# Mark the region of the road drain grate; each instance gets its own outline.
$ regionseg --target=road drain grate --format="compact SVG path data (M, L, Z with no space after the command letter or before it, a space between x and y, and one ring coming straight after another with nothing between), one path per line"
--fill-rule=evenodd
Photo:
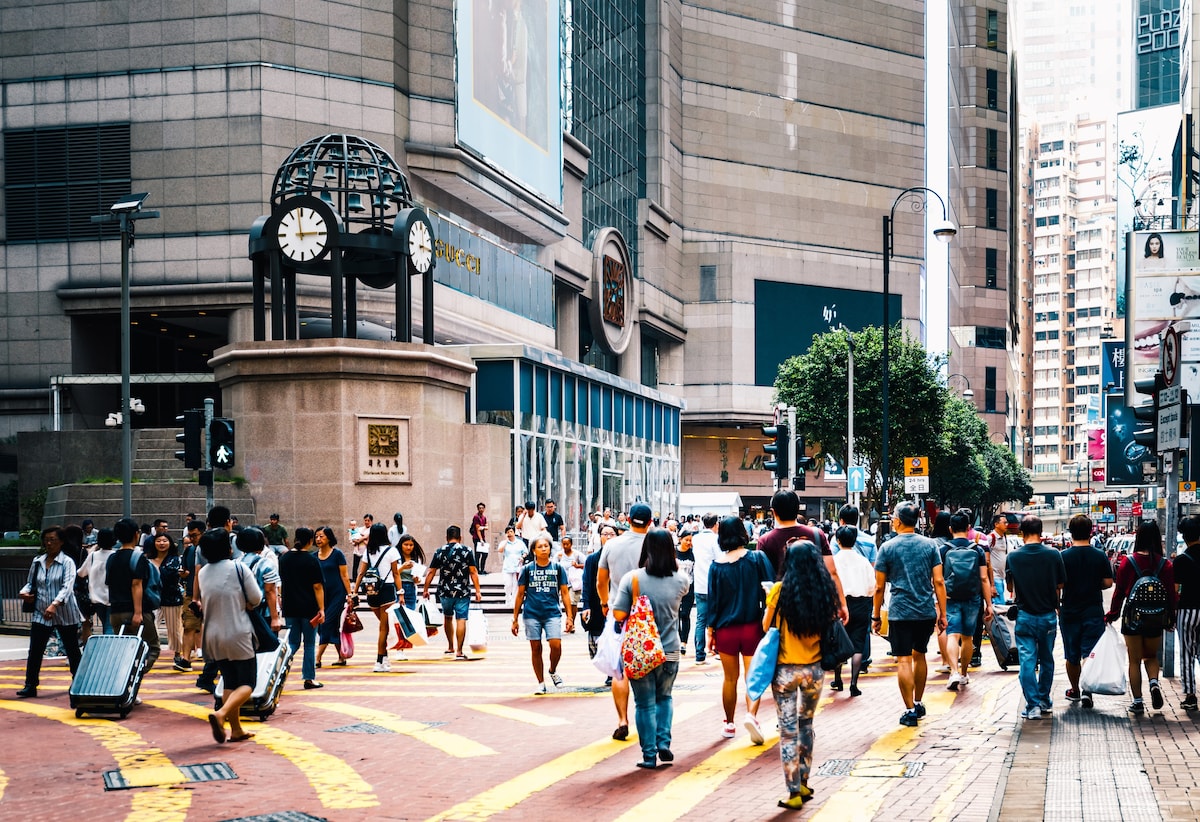
M193 765L152 767L139 768L135 767L119 770L106 771L103 775L106 790L123 790L136 788L238 779L237 775L228 764L219 762Z
M912 778L918 776L923 769L925 763L917 761L909 761L836 759L824 761L815 772L821 776L845 776L887 778Z
M329 729L325 732L336 733L392 734L397 732L386 727L367 722L361 722ZM443 726L447 724L446 722L422 722L421 725L430 728L435 728Z
M223 822L328 822L327 819L296 811L283 811L266 814L223 820Z

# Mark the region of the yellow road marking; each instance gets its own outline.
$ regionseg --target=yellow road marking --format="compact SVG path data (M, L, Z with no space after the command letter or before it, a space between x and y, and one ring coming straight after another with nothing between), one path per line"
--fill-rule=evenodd
M8 783L8 778L1 769L0 772L0 801L2 801L4 793Z
M470 820L478 822L512 808L532 795L555 785L572 775L584 771L617 754L631 749L631 743L636 742L636 734L631 733L627 741L621 743L607 737L560 756L481 793L431 818L428 822L441 822L449 820ZM674 716L676 722L683 721L713 706L708 702L676 705Z
M0 708L30 714L75 728L91 736L111 754L124 777L134 783L140 781L144 772L156 771L161 775L174 771L177 778L173 780L175 785L189 781L160 749L148 745L138 733L110 720L77 718L72 710L31 703L0 700ZM160 787L132 793L130 812L126 818L130 821L149 818L166 822L183 822L186 818L191 800L191 792L172 789L159 782Z
M465 704L464 707L503 718L526 723L535 726L545 727L571 724L566 720L504 705L492 704Z
M412 737L451 756L462 758L496 755L496 751L480 743L457 734L430 727L421 722L402 719L396 714L376 710L349 703L310 702L303 703L320 709L333 711L354 717L360 721L379 726L395 732Z
M307 779L324 807L332 809L356 809L377 807L380 803L369 784L343 760L322 751L315 745L290 733L262 723L253 723L256 736L251 741L261 745L292 763ZM209 710L193 704L174 700L147 700L147 705L203 720L207 718Z
M845 778L841 786L822 806L809 822L840 822L845 819L873 819L895 783L889 779L881 779L852 773ZM915 747L920 729L901 726L877 739L859 759L864 769L861 773L871 773L872 762L898 762ZM926 691L924 702L928 713L925 722L947 712L956 694L949 691Z
M767 737L764 745L758 746L747 743L727 747L673 779L655 794L631 808L618 818L615 822L635 822L639 820L652 819L656 822L668 822L685 816L726 780L744 766L775 746L778 741L778 736Z

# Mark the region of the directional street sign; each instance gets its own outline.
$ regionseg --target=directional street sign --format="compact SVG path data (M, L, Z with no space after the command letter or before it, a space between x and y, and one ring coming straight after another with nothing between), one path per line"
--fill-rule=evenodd
M847 475L848 479L848 493L861 493L865 492L865 468L862 466L855 466L850 468Z

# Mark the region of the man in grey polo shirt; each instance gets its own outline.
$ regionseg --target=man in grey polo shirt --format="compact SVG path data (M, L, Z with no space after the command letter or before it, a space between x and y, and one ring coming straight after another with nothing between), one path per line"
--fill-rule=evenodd
M904 500L895 506L893 523L896 536L882 545L875 564L876 584L872 630L879 632L885 585L892 585L889 609L889 638L897 663L897 679L906 710L899 720L902 725L916 727L926 711L922 701L927 675L926 655L928 642L935 628L939 631L946 627L946 594L940 557L935 541L914 533L920 514L917 503Z
M609 541L603 548L597 573L597 595L607 621L611 602L615 600L620 581L624 575L638 567L643 542L652 520L652 512L648 505L636 502L631 508L629 514L630 529L623 534ZM613 698L618 716L618 726L611 736L615 739L624 741L629 735L628 708L630 689L628 679L624 677L614 677L611 686Z

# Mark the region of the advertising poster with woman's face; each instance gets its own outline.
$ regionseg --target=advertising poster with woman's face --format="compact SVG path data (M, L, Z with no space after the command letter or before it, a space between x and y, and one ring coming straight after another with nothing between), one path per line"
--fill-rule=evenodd
M1127 245L1129 255L1128 266L1133 275L1129 280L1128 311L1133 356L1129 361L1129 382L1152 378L1159 365L1159 346L1161 336L1173 322L1191 318L1200 319L1200 257L1196 231L1144 231L1130 233Z

